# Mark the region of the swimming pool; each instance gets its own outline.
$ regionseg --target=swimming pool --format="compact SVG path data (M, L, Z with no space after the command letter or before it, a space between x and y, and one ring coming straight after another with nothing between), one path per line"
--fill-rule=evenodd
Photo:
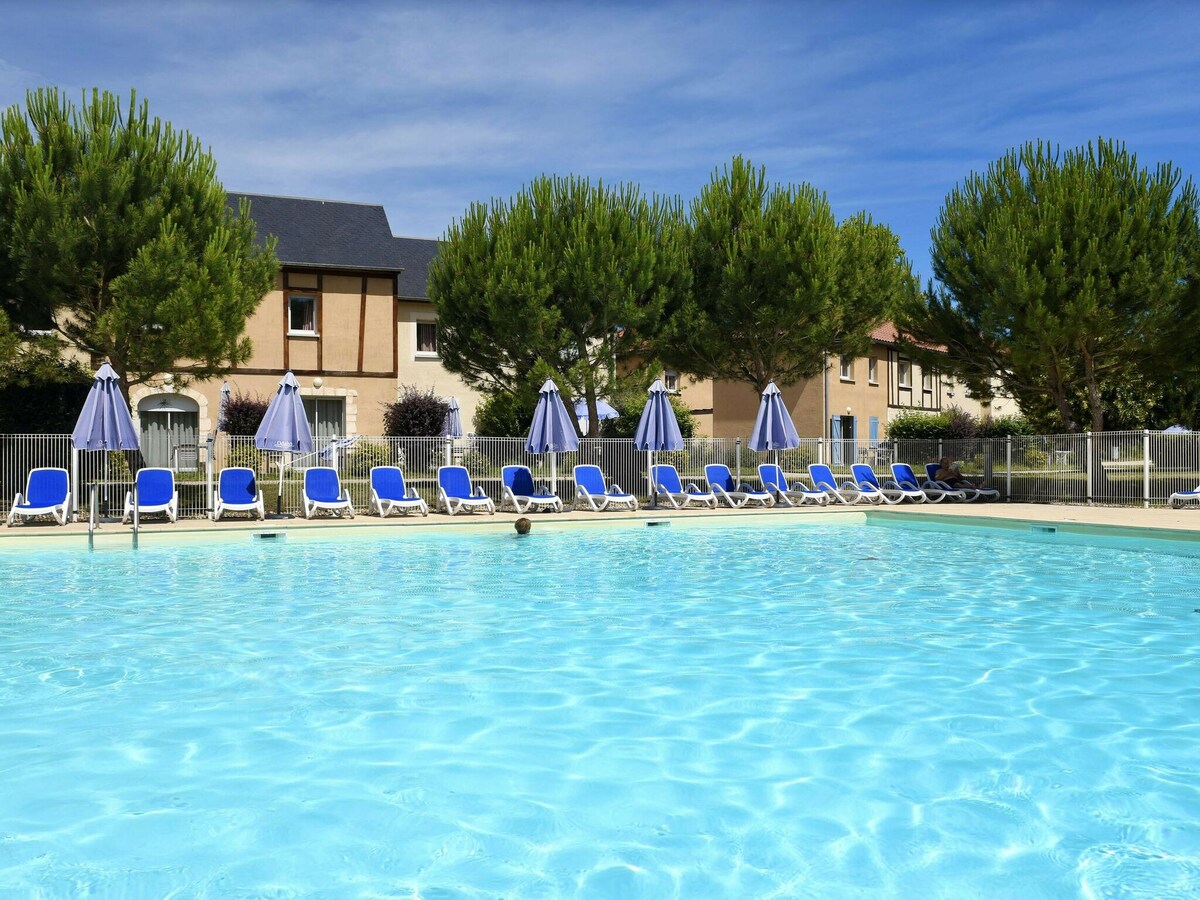
M392 532L378 539L253 542L77 552L0 552L0 724L0 896L132 896L679 897L861 896L946 897L1194 896L1200 881L1200 702L1194 673L1200 642L1200 559L1170 554L1021 540L989 529L834 526L674 527L535 530L534 535Z

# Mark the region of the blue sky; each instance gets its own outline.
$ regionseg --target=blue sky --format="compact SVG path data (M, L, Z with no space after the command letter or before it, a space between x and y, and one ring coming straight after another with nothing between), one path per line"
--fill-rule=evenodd
M739 153L766 167L771 181L809 182L827 193L839 219L863 208L895 229L918 271L928 274L928 236L946 192L959 180L1029 138L1073 147L1099 135L1124 140L1146 165L1170 159L1191 176L1200 175L1200 10L1186 3L578 3L14 3L0 2L0 105L19 104L30 87L137 89L154 113L190 131L212 148L227 189L383 203L395 234L436 237L471 201L511 195L537 173L569 173L640 183L643 190L691 199L717 168Z

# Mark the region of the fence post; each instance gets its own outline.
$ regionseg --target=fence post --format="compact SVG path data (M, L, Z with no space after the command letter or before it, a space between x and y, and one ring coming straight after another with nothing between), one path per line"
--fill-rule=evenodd
M207 514L211 514L213 510L213 457L215 449L215 435L211 433L206 437L206 481L205 510Z
M740 436L735 439L735 444L736 484L740 485L742 480L741 475L742 460L741 456L742 444Z
M944 452L943 439L939 437L937 444L937 457L939 461L945 456Z
M339 457L338 436L335 434L331 436L329 446L331 467L336 471L340 471L339 462Z
M1150 431L1144 428L1143 433L1143 499L1145 508L1149 508L1151 499L1150 490Z
M1006 502L1012 502L1012 435L1006 435Z
M1086 434L1085 446L1086 456L1086 501L1089 506L1093 505L1093 472L1094 464L1092 451L1093 439L1093 433L1089 430Z
M448 466L452 465L452 452L453 438L446 436L444 440L444 465Z

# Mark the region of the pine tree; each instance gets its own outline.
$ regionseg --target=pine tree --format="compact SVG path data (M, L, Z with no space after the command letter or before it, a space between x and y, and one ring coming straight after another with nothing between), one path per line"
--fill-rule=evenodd
M650 367L657 336L670 307L686 290L688 279L681 212L674 203L644 198L634 186L611 188L576 177L540 177L511 200L472 205L449 229L429 276L429 293L439 317L439 352L445 366L487 392L510 392L548 372L569 400L586 399L592 435L599 426L596 404L623 376Z
M66 343L93 357L107 357L121 377L123 390L170 369L185 377L210 378L249 358L251 347L244 333L247 319L274 284L278 267L271 241L256 247L254 226L246 206L231 214L212 159L195 137L149 115L149 107L132 93L124 111L114 95L96 90L77 107L53 88L29 92L24 106L11 106L0 119L0 296L15 322L28 327L53 329Z

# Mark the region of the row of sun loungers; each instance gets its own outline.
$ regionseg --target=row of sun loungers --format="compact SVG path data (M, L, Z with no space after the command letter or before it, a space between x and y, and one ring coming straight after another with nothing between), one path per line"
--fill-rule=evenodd
M761 488L737 481L726 464L706 465L704 487L691 482L684 485L674 465L654 465L652 475L659 501L670 508L772 506L926 503L983 501L999 499L999 491L966 486L955 488L935 479L937 465L929 465L922 480L908 464L892 464L890 478L880 479L869 465L853 465L850 478L837 479L829 465L809 464L810 485L800 481L789 482L780 466L768 463L757 467ZM69 477L65 469L41 468L30 472L26 493L17 495L8 516L9 526L18 518L48 515L65 525L70 513ZM396 466L376 466L369 471L370 495L366 513L384 518L394 513L429 515L429 505L405 480L402 471ZM516 465L502 468L500 509L522 514L532 511L563 512L564 502L545 485L536 484L529 467ZM219 520L228 513L243 512L265 520L263 497L253 469L233 467L221 471L213 498L212 519ZM305 470L302 494L303 515L307 518L325 515L354 517L355 509L348 490L342 486L335 468L316 467ZM498 507L462 466L444 466L438 469L438 492L435 510L449 514L479 511L494 514ZM573 472L576 489L575 508L637 510L637 497L607 483L600 466L578 465ZM136 474L138 515L161 513L174 522L178 514L179 496L171 469L145 467ZM1171 496L1172 503L1200 500L1200 488ZM131 491L125 499L124 518L127 522L134 514L135 496Z

